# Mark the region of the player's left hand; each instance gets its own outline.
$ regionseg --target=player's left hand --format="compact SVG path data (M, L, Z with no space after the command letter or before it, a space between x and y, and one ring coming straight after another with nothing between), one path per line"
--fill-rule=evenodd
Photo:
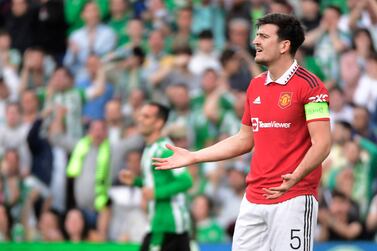
M147 201L149 201L154 199L154 189L150 187L144 187L142 188L142 192L143 198Z
M282 177L283 181L281 185L277 187L267 188L263 188L264 192L266 192L263 196L267 199L275 199L281 196L285 193L293 186L297 183L297 181L293 175L294 174L284 174L286 175L282 175Z

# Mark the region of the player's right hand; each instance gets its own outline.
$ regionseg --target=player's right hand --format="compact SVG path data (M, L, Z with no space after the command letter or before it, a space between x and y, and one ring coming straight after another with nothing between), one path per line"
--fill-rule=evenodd
M165 146L169 149L173 151L173 155L167 158L152 158L153 162L152 164L157 168L155 169L161 170L172 169L180 167L188 166L195 163L195 158L193 152L191 152L183 148L178 147L168 144Z
M135 178L135 177L134 173L129 170L121 170L118 177L121 183L126 184L124 185L129 185L129 186L133 185Z

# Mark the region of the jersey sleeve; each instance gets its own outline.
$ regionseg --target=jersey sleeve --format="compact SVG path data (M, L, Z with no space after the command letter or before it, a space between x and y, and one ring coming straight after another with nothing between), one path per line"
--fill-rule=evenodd
M307 122L320 121L326 121L330 120L329 105L329 95L328 91L322 82L315 76L315 81L312 81L316 84L310 85L306 85L302 93L301 98L302 103L304 104L306 120Z
M179 168L171 170L167 170L163 172L172 172L172 179L169 183L165 184L162 186L156 186L155 189L155 198L158 200L171 198L179 193L187 191L192 185L193 183L191 176L185 167L181 168ZM164 158L170 157L173 153L173 151L169 149L165 149L160 156Z
M250 107L250 88L251 84L250 84L248 89L246 93L246 100L244 106L244 111L241 123L247 126L252 126L251 120Z

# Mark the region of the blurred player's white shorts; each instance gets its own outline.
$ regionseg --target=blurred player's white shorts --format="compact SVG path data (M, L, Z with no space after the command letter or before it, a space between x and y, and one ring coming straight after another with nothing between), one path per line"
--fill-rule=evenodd
M232 248L233 251L286 251L290 250L301 251L313 251L313 239L314 231L316 226L318 210L318 203L314 196L308 195L302 195L277 204L255 204L248 201L245 196L242 201L234 232Z

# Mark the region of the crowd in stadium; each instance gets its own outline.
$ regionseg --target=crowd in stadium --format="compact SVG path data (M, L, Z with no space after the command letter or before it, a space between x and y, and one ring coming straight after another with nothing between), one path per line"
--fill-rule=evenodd
M139 188L121 185L118 179L119 171L125 168L139 175L141 156L144 143L136 128L137 112L145 101L154 100L172 108L165 131L176 145L194 150L210 145L237 132L241 122L246 90L252 78L266 70L254 62L252 41L256 31L254 25L257 19L267 13L278 12L296 15L303 23L306 33L306 40L296 56L297 61L320 78L329 90L333 145L330 155L323 164L323 173L319 199L320 207L315 241L377 239L377 0L139 0L0 0L0 241L99 241L140 242L147 229L146 203ZM200 243L230 242L241 201L244 195L245 181L252 153L239 158L228 161L188 166L195 185L189 190L189 200L192 216L192 236ZM93 146L83 151L91 157L83 161L80 155L71 155L77 142L88 135L98 141L108 140L110 145L107 153ZM93 166L108 170L100 175Z

